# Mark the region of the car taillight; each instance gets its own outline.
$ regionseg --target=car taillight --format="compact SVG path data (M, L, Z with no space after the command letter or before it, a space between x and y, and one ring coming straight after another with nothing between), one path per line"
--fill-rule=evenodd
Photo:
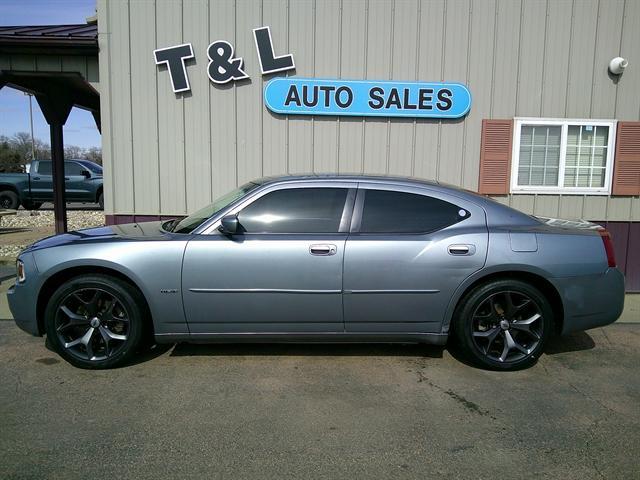
M616 262L614 249L610 233L604 228L599 228L598 231L602 239L604 246L606 254L609 267L616 267Z

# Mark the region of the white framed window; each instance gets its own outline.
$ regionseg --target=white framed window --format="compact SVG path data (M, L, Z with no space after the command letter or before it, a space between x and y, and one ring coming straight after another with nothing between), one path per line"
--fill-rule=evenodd
M572 194L596 194L605 195L610 193L613 168L614 144L616 124L615 120L582 120L562 119L516 118L514 122L514 136L512 156L511 193Z

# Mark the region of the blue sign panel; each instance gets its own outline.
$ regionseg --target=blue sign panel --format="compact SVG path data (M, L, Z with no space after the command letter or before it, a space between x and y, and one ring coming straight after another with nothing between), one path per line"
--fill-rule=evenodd
M470 110L471 96L469 91L464 85L457 83L438 83L348 80L282 77L271 79L264 88L264 101L269 110L282 114L367 116L396 117L443 118L458 118L463 116Z

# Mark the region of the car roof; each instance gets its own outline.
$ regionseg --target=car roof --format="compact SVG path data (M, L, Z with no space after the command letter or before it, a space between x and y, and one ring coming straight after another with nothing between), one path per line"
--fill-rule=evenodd
M394 176L370 174L363 174L345 173L341 174L317 173L275 176L267 176L257 180L254 182L262 184L279 183L291 181L348 181L365 182L363 181L379 182L381 183L386 182L401 183L409 185L414 184L434 186L442 185L439 182L412 177Z

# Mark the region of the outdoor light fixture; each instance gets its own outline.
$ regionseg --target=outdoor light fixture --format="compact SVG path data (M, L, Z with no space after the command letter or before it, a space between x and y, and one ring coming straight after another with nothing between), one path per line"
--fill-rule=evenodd
M608 69L612 74L617 75L621 75L627 66L628 64L628 60L624 58L620 57L615 57L610 61Z

